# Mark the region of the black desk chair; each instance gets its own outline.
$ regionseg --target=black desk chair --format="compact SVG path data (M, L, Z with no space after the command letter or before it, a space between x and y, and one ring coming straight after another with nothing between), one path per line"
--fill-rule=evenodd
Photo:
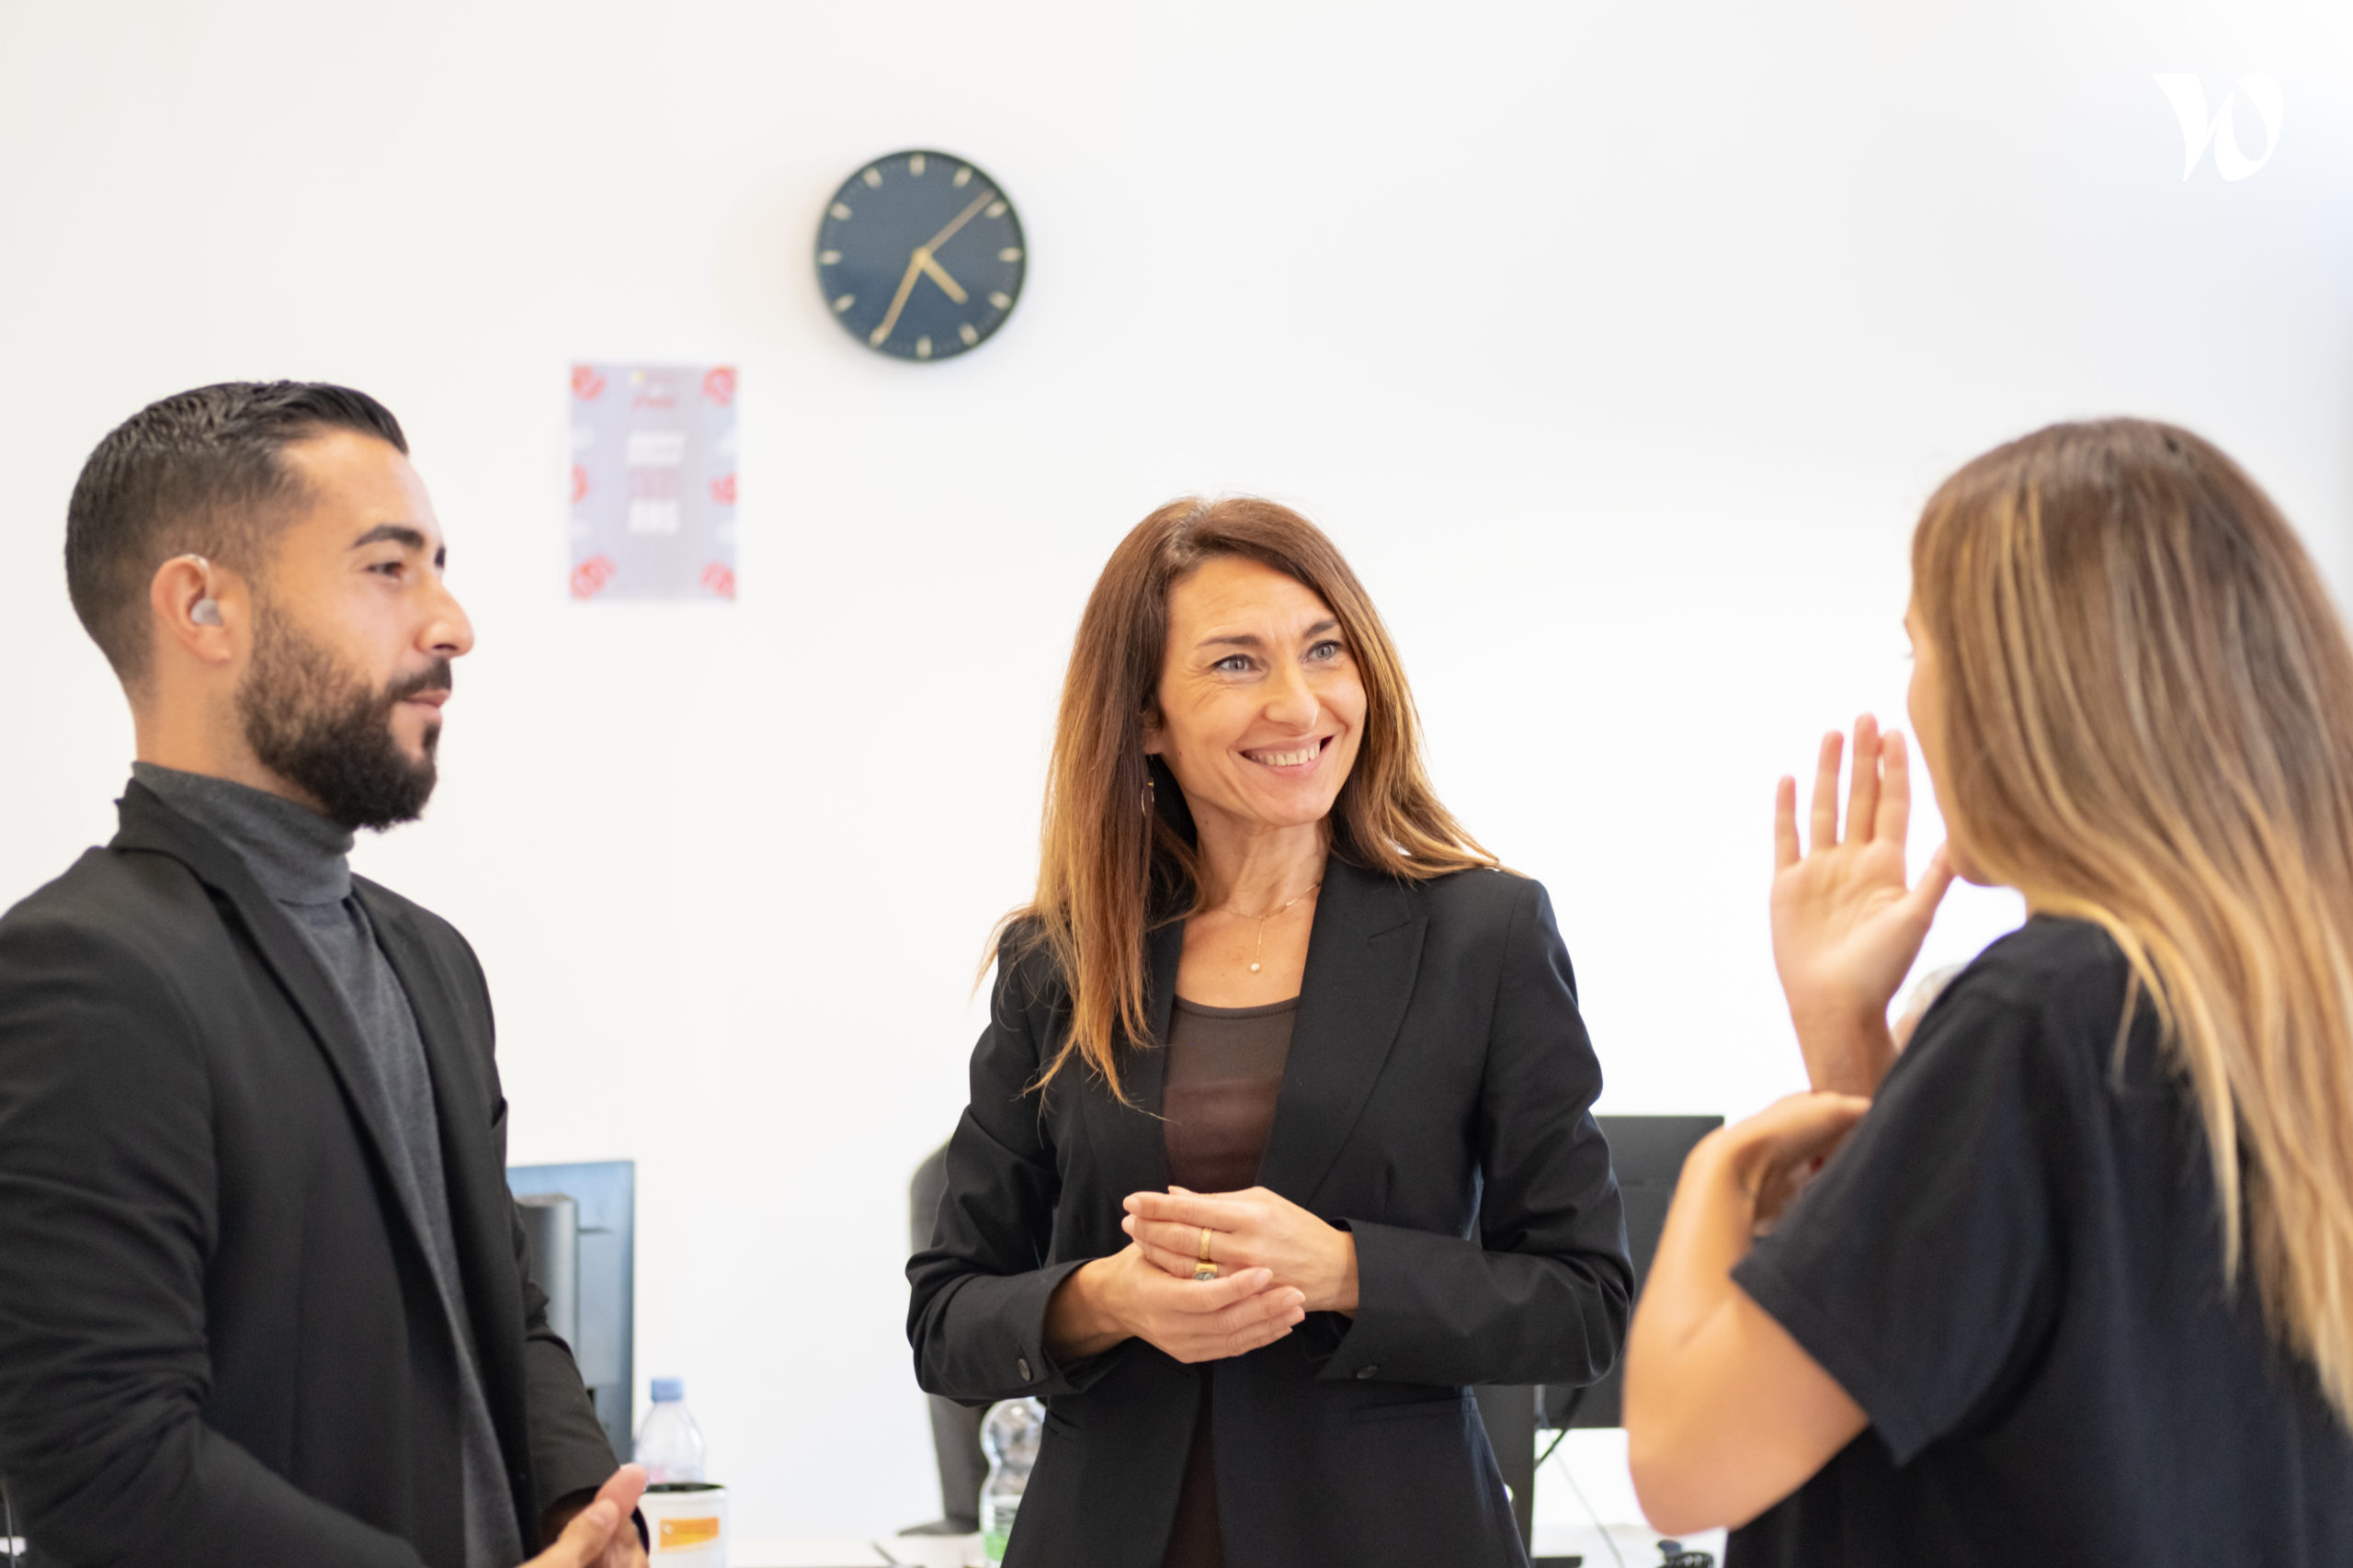
M967 1408L944 1396L926 1395L940 1484L943 1517L899 1532L910 1536L971 1535L979 1531L978 1498L988 1467L979 1437L984 1409ZM947 1187L945 1144L918 1165L910 1185L911 1252L929 1245L938 1209Z

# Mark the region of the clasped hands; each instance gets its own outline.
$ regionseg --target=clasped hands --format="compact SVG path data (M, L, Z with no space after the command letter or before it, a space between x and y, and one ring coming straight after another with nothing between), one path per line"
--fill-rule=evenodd
M1142 1338L1180 1362L1194 1363L1242 1355L1287 1335L1312 1310L1354 1313L1358 1301L1354 1237L1263 1187L1226 1194L1200 1194L1173 1187L1165 1193L1138 1192L1124 1199L1122 1227L1131 1240L1120 1252L1088 1263L1071 1276L1049 1307L1049 1335L1058 1353L1077 1358L1099 1353L1128 1337ZM1205 1233L1214 1279L1197 1279Z

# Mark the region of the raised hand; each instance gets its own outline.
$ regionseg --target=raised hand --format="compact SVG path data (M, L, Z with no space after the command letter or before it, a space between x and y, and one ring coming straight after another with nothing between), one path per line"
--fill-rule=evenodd
M1857 721L1845 836L1841 839L1837 795L1843 737L1833 732L1823 738L1811 804L1810 842L1800 850L1794 778L1782 778L1777 790L1771 922L1776 963L1813 1088L1865 1096L1873 1092L1895 1053L1886 1010L1915 960L1954 872L1941 846L1917 884L1907 886L1904 845L1910 810L1905 746L1900 733L1881 734L1868 714Z
M1257 1267L1267 1269L1278 1283L1299 1290L1307 1310L1354 1313L1358 1304L1358 1275L1353 1237L1264 1187L1230 1194L1200 1195L1173 1186L1167 1193L1140 1192L1127 1197L1122 1225L1151 1263L1175 1277L1191 1279L1199 1265L1203 1232L1208 1232L1210 1264L1223 1272Z

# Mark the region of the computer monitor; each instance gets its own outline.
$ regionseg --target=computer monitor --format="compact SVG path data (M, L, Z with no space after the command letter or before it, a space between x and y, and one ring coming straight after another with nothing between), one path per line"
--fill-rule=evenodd
M525 1210L535 1280L551 1295L551 1319L561 1334L567 1295L576 1333L566 1336L617 1459L627 1460L632 1450L634 1220L634 1165L628 1161L508 1167L508 1187ZM576 1232L568 1249L563 1227L567 1206L576 1219ZM571 1252L572 1289L565 1290L565 1252Z
M1608 1145L1620 1194L1637 1296L1650 1269L1685 1158L1700 1139L1724 1124L1722 1116L1601 1116L1597 1119ZM1525 1542L1532 1540L1532 1511L1535 1480L1534 1436L1539 1428L1620 1426L1621 1369L1615 1369L1590 1388L1562 1385L1495 1385L1476 1390L1481 1410Z
M1724 1124L1722 1116L1604 1116L1597 1119L1611 1151L1613 1167L1619 1180L1637 1297L1650 1271L1685 1159L1700 1140ZM1615 1427L1621 1426L1622 1363L1607 1377L1584 1391L1549 1388L1542 1403L1543 1425L1548 1426Z

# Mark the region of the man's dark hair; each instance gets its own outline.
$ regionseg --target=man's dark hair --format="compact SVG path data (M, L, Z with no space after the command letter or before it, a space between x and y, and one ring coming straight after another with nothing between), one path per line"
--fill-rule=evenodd
M286 447L339 428L378 437L406 455L408 446L396 418L377 401L355 390L323 382L222 382L173 395L146 407L104 437L86 462L69 502L64 561L71 600L85 627L127 685L144 679L151 652L146 608L150 584L161 564L180 554L196 553L252 577L265 565L273 534L288 517L300 483L281 459Z

